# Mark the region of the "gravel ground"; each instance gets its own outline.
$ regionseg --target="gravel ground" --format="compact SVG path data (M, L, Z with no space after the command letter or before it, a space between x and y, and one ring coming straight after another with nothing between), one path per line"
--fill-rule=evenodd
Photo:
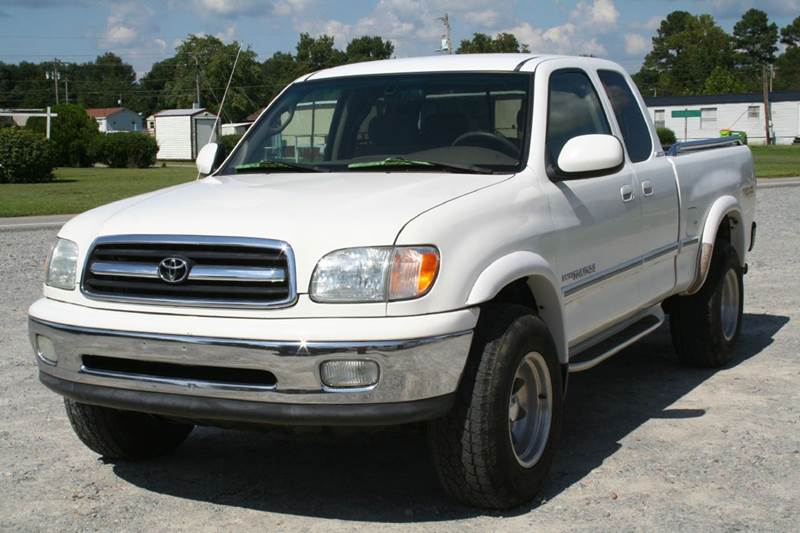
M61 400L38 383L26 334L26 308L40 294L41 265L55 232L51 230L0 232L0 348L0 530L160 530L165 529L218 530L275 528L287 531L342 531L373 527L398 530L530 530L720 530L797 531L800 518L800 332L798 309L800 285L797 269L800 188L772 188L759 191L759 238L746 281L745 317L740 347L733 363L720 371L697 371L677 365L664 329L595 369L572 377L561 449L539 503L504 514L488 514L453 505L441 494L420 431L416 427L374 432L336 433L253 433L205 428L196 430L175 456L140 464L104 462L77 441L64 414Z

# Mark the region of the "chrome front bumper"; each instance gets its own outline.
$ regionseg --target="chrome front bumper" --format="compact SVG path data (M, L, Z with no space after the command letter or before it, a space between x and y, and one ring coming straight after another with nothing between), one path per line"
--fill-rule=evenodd
M451 395L457 389L471 345L472 330L417 339L358 342L282 342L144 333L91 328L60 324L29 318L29 332L43 382L64 395L64 386L112 389L216 400L231 400L270 404L348 406L422 401ZM112 357L140 361L226 368L267 370L276 376L276 383L268 386L174 378L119 372L98 372L83 365L83 355ZM319 364L333 359L365 359L377 362L381 372L377 384L363 389L331 389L322 385ZM39 335L51 340L57 360L53 361L43 356L39 348ZM52 385L56 382L63 384L61 388Z

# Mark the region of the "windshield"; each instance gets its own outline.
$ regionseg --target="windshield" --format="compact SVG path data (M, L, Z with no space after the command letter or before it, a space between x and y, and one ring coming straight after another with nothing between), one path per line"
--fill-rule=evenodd
M229 174L248 172L309 172L334 171L355 172L378 169L393 172L412 171L487 172L514 172L523 166L527 143L531 77L521 73L438 73L388 76L351 77L298 83L290 86L251 129L220 173Z

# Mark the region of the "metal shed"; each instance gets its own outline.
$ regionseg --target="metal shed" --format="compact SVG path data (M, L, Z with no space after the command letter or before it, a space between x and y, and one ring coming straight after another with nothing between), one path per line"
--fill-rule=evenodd
M214 142L219 137L216 132L212 135L215 121L217 117L203 108L197 109L176 109L160 111L154 115L154 121L155 135L159 148L157 159L162 160L194 160L202 147L209 142Z

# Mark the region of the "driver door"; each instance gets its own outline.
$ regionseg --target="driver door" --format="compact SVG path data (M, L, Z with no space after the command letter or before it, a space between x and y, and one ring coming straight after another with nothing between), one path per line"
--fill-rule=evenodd
M566 180L555 179L553 168L564 145L573 137L590 134L612 134L611 126L598 94L595 75L580 69L569 68L551 71L548 84L548 106L545 156L550 180L545 186L554 225L554 245L564 301L567 338L574 344L609 326L637 308L639 298L637 277L630 272L638 266L636 261L641 208L635 185L636 177L627 162L619 169L602 174Z

